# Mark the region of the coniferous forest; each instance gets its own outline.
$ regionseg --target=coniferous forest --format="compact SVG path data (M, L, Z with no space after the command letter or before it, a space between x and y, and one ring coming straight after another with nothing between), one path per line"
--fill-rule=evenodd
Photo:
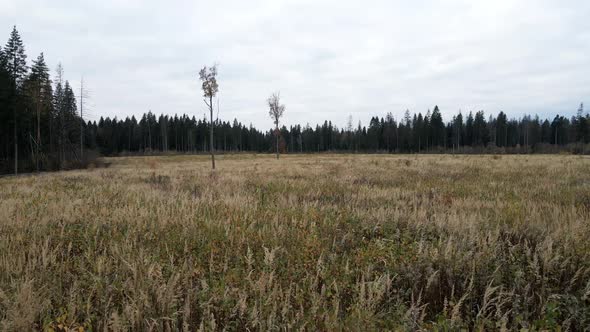
M0 51L0 173L11 173L75 168L84 166L92 155L149 154L163 152L200 153L209 151L209 123L207 119L198 119L193 115L158 115L148 112L139 118L133 117L124 119L103 117L98 121L86 121L80 114L74 89L64 75L60 64L52 76L42 53L28 61L24 43L15 26L6 44ZM456 114L446 123L438 106L424 112L412 113L407 109L403 118L395 118L391 113L373 116L368 124L354 123L350 117L345 128L339 128L327 120L322 124L285 126L280 127L279 149L285 153L335 152L396 153L548 153L563 151L575 153L589 153L590 117L581 103L577 110L563 110L564 114L575 114L570 117L557 114L553 118L542 119L535 115L525 115L519 118L509 118L501 110L497 115L481 111ZM274 130L261 130L235 120L231 121L216 120L214 124L214 144L216 152L274 152Z

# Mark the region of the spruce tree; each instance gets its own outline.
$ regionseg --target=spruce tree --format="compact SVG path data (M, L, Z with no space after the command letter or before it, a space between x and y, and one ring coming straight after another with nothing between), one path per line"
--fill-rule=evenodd
M486 146L489 141L489 136L487 128L487 125L483 111L477 111L473 122L474 138L473 145L480 146Z
M454 117L453 124L454 133L453 138L454 145L455 145L458 150L463 142L462 140L463 126L463 117L460 111L458 115Z
M55 129L54 131L57 138L57 143L58 167L61 169L63 165L64 159L65 124L64 92L63 85L63 68L59 63L56 70L57 74L57 79L55 88L53 96L53 107L55 114L55 123L51 124Z
M469 146L473 146L474 144L474 136L475 138L474 131L474 122L473 113L470 111L467 118L466 123L466 134L465 145Z
M581 103L578 109L576 117L576 122L577 128L575 128L576 130L576 139L577 141L587 143L590 139L589 135L589 131L587 119L584 115L584 107L583 103Z
M21 83L24 77L27 72L26 60L26 56L23 43L19 34L15 26L14 26L9 39L3 51L7 66L10 77L17 85Z
M13 115L14 164L14 171L15 175L18 174L18 128L19 120L17 108L18 90L27 71L26 60L26 56L23 43L19 34L15 26L14 26L9 39L4 49L4 55L7 66L8 74L11 81L12 87L10 96L11 100Z
M430 124L432 132L432 144L438 147L445 147L445 126L438 106L435 106L430 119Z
M76 149L74 143L77 143L77 139L79 138L79 124L77 114L77 110L76 97L70 84L66 79L63 90L63 132L63 158L70 160L74 158Z
M8 159L10 154L9 150L10 148L8 142L10 141L9 134L11 128L9 125L11 120L10 97L11 85L7 67L7 60L3 50L0 46L0 140L3 144L0 153L0 158Z
M52 89L49 74L49 70L45 62L43 53L41 53L33 63L31 68L31 72L28 76L25 83L25 89L28 97L31 102L30 108L33 109L36 116L36 123L35 127L36 131L35 148L35 161L38 172L40 169L41 154L43 150L43 142L41 133L42 119L45 121L49 119L52 107Z

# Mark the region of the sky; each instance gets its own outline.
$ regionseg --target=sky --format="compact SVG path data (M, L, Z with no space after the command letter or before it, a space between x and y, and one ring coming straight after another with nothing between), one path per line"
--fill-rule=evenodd
M272 127L266 100L273 92L280 91L281 100L286 106L283 124L316 124L329 120L343 128L351 115L355 126L361 121L366 125L372 116L384 117L389 111L399 120L406 110L423 113L437 105L447 121L456 113L483 110L488 114L503 111L511 117L533 114L552 118L555 114L574 115L581 101L590 102L590 0L549 1L545 0L446 0L384 1L302 0L136 1L114 0L88 1L60 1L0 0L0 43L5 44L13 25L17 26L25 45L29 63L42 51L52 71L61 62L67 79L78 89L81 76L88 91L87 118L139 116L149 110L157 114L187 114L202 119L206 112L198 79L199 68L216 63L219 67L219 118L250 124L262 129Z

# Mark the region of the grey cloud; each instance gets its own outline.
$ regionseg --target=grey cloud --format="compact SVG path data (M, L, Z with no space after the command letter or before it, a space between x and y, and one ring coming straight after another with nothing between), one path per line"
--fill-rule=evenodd
M428 0L412 1L368 1L360 3L327 0L323 1L177 1L170 3L147 1L48 2L0 0L0 21L5 22L4 35L7 39L13 23L17 25L25 42L30 60L43 50L52 69L62 61L68 78L76 85L82 75L92 91L93 114L122 117L141 114L150 109L157 113L203 115L204 109L196 73L201 66L219 62L221 118L228 120L236 119L263 128L270 127L265 101L270 92L280 90L287 108L285 123L314 124L328 119L343 127L349 114L366 124L372 115L384 116L389 111L400 119L406 109L423 113L438 104L448 119L457 112L483 109L495 113L502 110L515 117L528 112L550 117L556 113L573 115L579 102L590 98L590 5L587 1L513 0L483 1L451 0L443 2Z

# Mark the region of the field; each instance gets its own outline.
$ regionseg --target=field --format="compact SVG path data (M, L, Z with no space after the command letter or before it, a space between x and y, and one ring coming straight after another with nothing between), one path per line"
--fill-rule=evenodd
M577 156L329 155L283 156L277 161L270 155L220 155L214 174L206 156L110 158L111 167L0 179L0 330L164 330L444 330L559 329L582 330L590 324L590 158Z

